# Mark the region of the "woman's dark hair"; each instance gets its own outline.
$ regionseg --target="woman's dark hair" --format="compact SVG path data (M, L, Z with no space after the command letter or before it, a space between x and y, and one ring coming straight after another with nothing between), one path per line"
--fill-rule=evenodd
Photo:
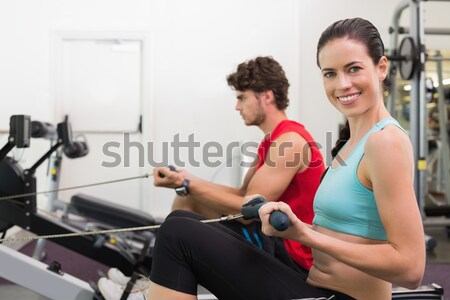
M320 37L317 45L316 62L320 69L319 57L319 53L326 44L338 38L345 38L357 41L365 45L369 55L376 66L384 55L384 45L380 35L376 27L370 22L361 18L352 18L337 21L331 25L324 31ZM339 137L334 148L332 150L332 157L334 158L345 143L350 137L350 133L348 121L339 133Z
M338 154L339 150L343 147L346 142L350 137L350 130L348 121L347 120L345 124L342 128L339 133L339 136L334 148L333 148L331 152L332 158L333 158Z
M250 90L259 93L269 90L273 92L277 108L281 110L286 108L289 104L288 93L289 84L284 71L279 63L270 57L259 57L242 63L238 65L237 71L227 76L228 85L232 87L237 91L243 91Z

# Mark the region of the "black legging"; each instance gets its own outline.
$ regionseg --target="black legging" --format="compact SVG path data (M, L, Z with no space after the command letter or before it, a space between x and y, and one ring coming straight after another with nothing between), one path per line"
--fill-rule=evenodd
M307 284L302 276L266 252L249 243L242 237L221 224L205 224L197 221L205 217L194 213L183 211L175 211L170 214L160 228L157 233L153 256L152 268L150 277L153 282L168 288L197 296L197 287L199 283L221 300L236 300L241 299L252 300L299 299L304 298L337 296L332 299L354 299L345 295L331 291L317 288Z

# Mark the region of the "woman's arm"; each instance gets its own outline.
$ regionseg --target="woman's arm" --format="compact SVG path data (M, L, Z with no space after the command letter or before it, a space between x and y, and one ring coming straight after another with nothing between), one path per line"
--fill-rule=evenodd
M267 204L260 209L260 215L263 222L263 232L270 235L275 235L297 240L304 244L328 254L344 263L376 277L409 288L415 288L420 285L425 266L425 246L422 222L413 188L413 163L411 145L405 134L396 128L388 127L382 131L372 134L366 142L365 165L363 172L371 182L380 216L387 233L387 244L357 244L344 241L319 233L309 228L296 218L286 204ZM275 231L268 223L268 216L273 209L278 209L288 214L292 224L286 232L280 233Z

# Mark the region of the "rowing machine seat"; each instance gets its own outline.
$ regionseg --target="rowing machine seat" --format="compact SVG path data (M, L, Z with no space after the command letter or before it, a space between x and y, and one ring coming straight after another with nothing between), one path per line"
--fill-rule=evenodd
M75 211L78 214L87 218L96 220L109 225L120 228L146 226L155 225L156 223L155 219L149 214L135 209L110 202L88 195L80 193L72 196L70 203L70 209Z

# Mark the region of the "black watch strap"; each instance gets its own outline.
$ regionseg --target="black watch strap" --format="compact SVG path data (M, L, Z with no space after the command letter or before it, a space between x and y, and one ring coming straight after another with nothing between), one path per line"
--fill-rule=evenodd
M182 196L187 196L189 193L189 188L190 180L186 178L185 178L183 182L182 186L175 188L177 195Z

